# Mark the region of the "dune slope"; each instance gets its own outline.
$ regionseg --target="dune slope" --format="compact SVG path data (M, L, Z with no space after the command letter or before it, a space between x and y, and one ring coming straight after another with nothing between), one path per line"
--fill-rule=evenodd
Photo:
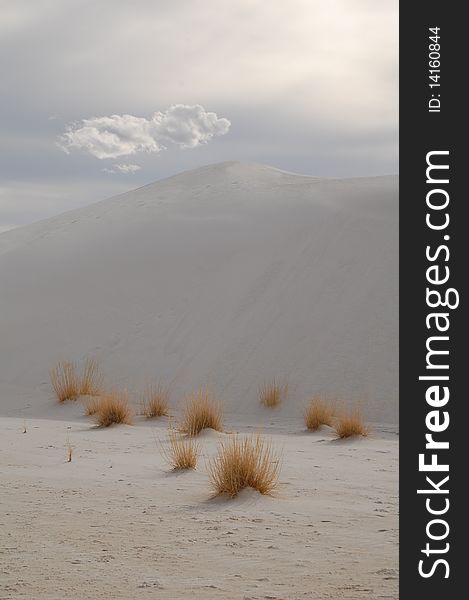
M158 378L172 385L174 399L198 385L210 384L222 398L228 413L247 415L259 411L258 386L275 376L289 379L290 397L283 411L296 415L310 394L321 392L345 401L360 401L368 420L397 423L398 302L398 177L327 180L291 174L264 166L241 163L223 163L191 171L63 215L0 235L0 414L18 416L25 410L29 416L48 416L55 409L46 373L58 359L80 359L89 354L99 357L108 382L131 390L143 387L147 379Z

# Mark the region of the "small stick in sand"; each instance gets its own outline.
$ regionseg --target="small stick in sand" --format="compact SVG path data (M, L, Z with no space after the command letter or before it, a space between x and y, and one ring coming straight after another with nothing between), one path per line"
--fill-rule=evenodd
M67 437L67 462L72 462L73 448L70 442L70 439L68 434Z

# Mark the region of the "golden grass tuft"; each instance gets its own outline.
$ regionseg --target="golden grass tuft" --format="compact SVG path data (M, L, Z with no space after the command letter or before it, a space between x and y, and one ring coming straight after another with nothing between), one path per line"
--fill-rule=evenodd
M53 368L49 372L51 383L58 401L62 403L68 400L73 400L81 396L95 396L101 394L101 386L102 380L97 360L92 358L87 358L81 376L78 374L76 364L72 362L65 361L61 361Z
M324 400L320 398L313 398L304 411L304 419L307 429L311 431L317 431L322 425L326 425L333 427L334 424L335 408Z
M118 424L127 424L131 425L133 421L133 412L129 404L127 392L117 391L111 391L104 394L96 405L96 410L93 416L97 424L102 427L107 427L115 423Z
M80 394L80 382L77 373L75 363L65 361L61 361L53 368L49 372L51 384L57 399L61 404L67 400L75 400Z
M260 400L261 404L268 408L275 408L279 407L282 402L285 398L288 392L288 384L286 383L280 384L274 380L270 383L262 385L259 392Z
M193 437L183 435L171 427L168 430L169 448L161 446L161 451L163 456L167 463L171 466L173 470L182 470L195 469L196 467L200 451L200 447Z
M368 436L369 430L364 421L360 410L355 408L348 411L342 410L337 416L334 426L338 438L347 438L355 436Z
M149 384L144 391L142 399L142 414L147 418L155 418L163 416L168 416L169 412L169 390L161 385Z
M87 416L92 416L96 414L100 406L101 401L101 397L97 396L91 396L86 399L84 403L84 414Z
M208 464L208 471L211 485L217 495L224 494L234 498L242 490L250 487L266 495L272 495L278 484L278 479L281 465L279 457L275 454L271 442L268 442L259 434L241 438L236 435L228 440L220 442L217 456Z
M184 409L180 426L181 431L191 436L199 435L205 429L212 429L218 431L223 431L223 415L221 406L212 396L207 389L202 389L189 396Z
M97 396L101 394L102 389L102 376L99 369L98 361L94 358L87 358L84 365L83 372L80 383L79 395L88 396Z

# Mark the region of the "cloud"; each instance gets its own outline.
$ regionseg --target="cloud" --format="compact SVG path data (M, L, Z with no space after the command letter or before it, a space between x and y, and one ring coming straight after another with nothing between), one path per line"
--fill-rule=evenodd
M126 174L130 173L134 173L141 169L142 168L138 165L134 164L115 164L114 167L119 171L122 173Z
M346 177L397 172L398 168L398 1L377 2L373 0L296 0L268 3L262 0L221 0L214 11L213 3L200 0L173 2L139 0L137 12L133 2L110 0L91 2L87 0L0 0L0 47L2 56L9 56L9 68L2 71L2 134L0 138L0 182L11 182L10 191L16 207L13 214L0 196L0 223L23 224L183 171L223 160L245 160L269 164L287 170L329 177ZM236 124L225 138L215 138L192 151L142 152L100 161L81 148L68 148L75 160L50 143L75 119L128 114L151 120L155 110L165 111L176 99L186 104L199 104ZM143 169L131 175L109 175L100 171L104 165L114 170L113 163L138 163ZM49 188L56 190L54 208L49 207ZM180 147L158 138L157 142L174 150ZM70 129L85 127L82 121Z
M155 113L152 120L154 125L154 129L157 139L164 143L168 142L179 145L183 148L193 148L201 144L207 143L212 137L227 134L231 124L229 120L225 118L218 118L217 114L213 112L206 112L202 106L198 105L187 105L177 104L171 106L167 111Z
M132 164L125 164L119 163L113 165L113 168L103 168L102 171L107 173L114 174L118 172L125 174L133 174L141 169L140 165Z
M113 159L124 156L134 155L140 152L149 153L157 153L166 149L168 144L174 144L184 148L194 148L209 141L215 136L227 134L231 124L228 119L218 117L216 113L206 111L201 105L191 105L175 104L163 112L158 111L149 119L128 114L89 118L70 125L65 132L58 140L58 146L67 153L74 149L90 154L99 159ZM129 172L117 167L121 172Z

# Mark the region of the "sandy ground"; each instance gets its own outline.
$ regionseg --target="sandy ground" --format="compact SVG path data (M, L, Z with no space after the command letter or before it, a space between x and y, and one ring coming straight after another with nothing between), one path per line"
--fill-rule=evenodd
M138 420L134 426L116 426L105 430L94 428L85 418L77 421L26 420L27 433L23 433L23 419L1 418L0 423L1 514L0 599L62 600L66 597L86 600L152 598L175 600L184 598L257 600L338 599L387 599L398 598L397 435L375 429L367 439L338 442L328 428L313 434L302 431L301 422L277 425L274 419L265 431L284 455L278 497L264 497L250 490L234 500L212 499L206 471L206 459L214 455L219 437L226 434L207 433L202 436L202 457L197 471L173 474L164 463L154 439L165 441L165 420L149 424ZM72 463L66 463L67 435L74 449ZM231 430L248 431L241 423Z

